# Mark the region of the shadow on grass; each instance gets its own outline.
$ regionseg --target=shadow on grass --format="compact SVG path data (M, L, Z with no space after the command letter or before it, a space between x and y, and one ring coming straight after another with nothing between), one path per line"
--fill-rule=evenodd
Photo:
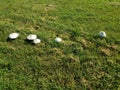
M100 35L96 35L92 37L95 39L99 39L102 40L106 38L102 37L98 36Z
M29 40L25 39L24 42L25 45L29 44L30 45L34 46L35 45L32 40ZM14 39L13 39L7 38L6 41L8 42L12 42L16 40Z
M11 70L11 67L13 67L9 64L0 63L0 69L6 69Z
M62 43L57 42L53 41L48 44L51 45L53 47L61 47L62 45Z
M7 38L6 41L9 42L15 41L15 39L13 39Z
M32 40L28 40L26 38L24 44L28 44L34 46L35 45Z

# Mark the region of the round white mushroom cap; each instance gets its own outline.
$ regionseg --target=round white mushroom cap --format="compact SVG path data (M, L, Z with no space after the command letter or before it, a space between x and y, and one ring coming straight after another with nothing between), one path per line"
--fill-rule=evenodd
M27 36L27 40L32 40L37 39L37 35L33 34L31 34Z
M105 32L104 31L100 31L99 36L102 37L106 37L107 36Z
M41 42L41 40L39 39L34 39L33 42L35 44L37 44Z
M55 42L61 42L63 40L61 38L57 37L55 38Z
M19 33L12 33L10 34L9 35L10 40L11 39L15 39L19 37Z

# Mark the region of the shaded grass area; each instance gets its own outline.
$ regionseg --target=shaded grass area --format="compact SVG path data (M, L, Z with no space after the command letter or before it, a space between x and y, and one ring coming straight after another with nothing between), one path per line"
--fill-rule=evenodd
M119 90L120 88L120 37L119 33L120 25L120 12L119 8L120 8L119 0L105 0L107 1L101 0L96 1L94 0L75 0L71 1L67 0L61 1L63 0L24 0L19 1L17 0L0 0L0 89L5 90L42 90L89 90ZM32 45L26 42L26 36L32 33L37 34L42 41L39 45ZM21 36L17 39L12 41L7 41L8 35L12 32L19 32ZM106 38L101 38L97 35L100 31L104 31L108 34ZM58 36L64 40L60 43L55 43L54 38Z

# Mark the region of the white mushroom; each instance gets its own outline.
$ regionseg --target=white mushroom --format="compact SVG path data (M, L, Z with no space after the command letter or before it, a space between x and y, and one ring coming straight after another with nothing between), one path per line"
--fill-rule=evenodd
M19 33L13 33L9 34L9 39L15 39L19 37Z
M63 40L61 38L57 37L55 38L55 42L61 42Z
M34 39L33 42L35 44L37 44L41 42L41 40L39 39Z
M107 36L105 32L103 31L102 30L99 34L100 37L106 37Z
M37 39L37 35L33 34L31 34L27 36L27 40L32 40Z

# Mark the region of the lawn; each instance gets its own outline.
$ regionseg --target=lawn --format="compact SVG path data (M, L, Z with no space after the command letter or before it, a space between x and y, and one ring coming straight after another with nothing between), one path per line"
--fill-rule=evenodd
M0 0L0 90L120 90L120 0ZM33 45L25 41L28 34L36 34L41 40L41 44ZM7 39L10 33L17 32L20 34L20 37L15 40L10 41ZM107 35L107 38L102 38L98 35L100 31L105 31ZM53 40L57 37L63 38L61 43L57 43Z

